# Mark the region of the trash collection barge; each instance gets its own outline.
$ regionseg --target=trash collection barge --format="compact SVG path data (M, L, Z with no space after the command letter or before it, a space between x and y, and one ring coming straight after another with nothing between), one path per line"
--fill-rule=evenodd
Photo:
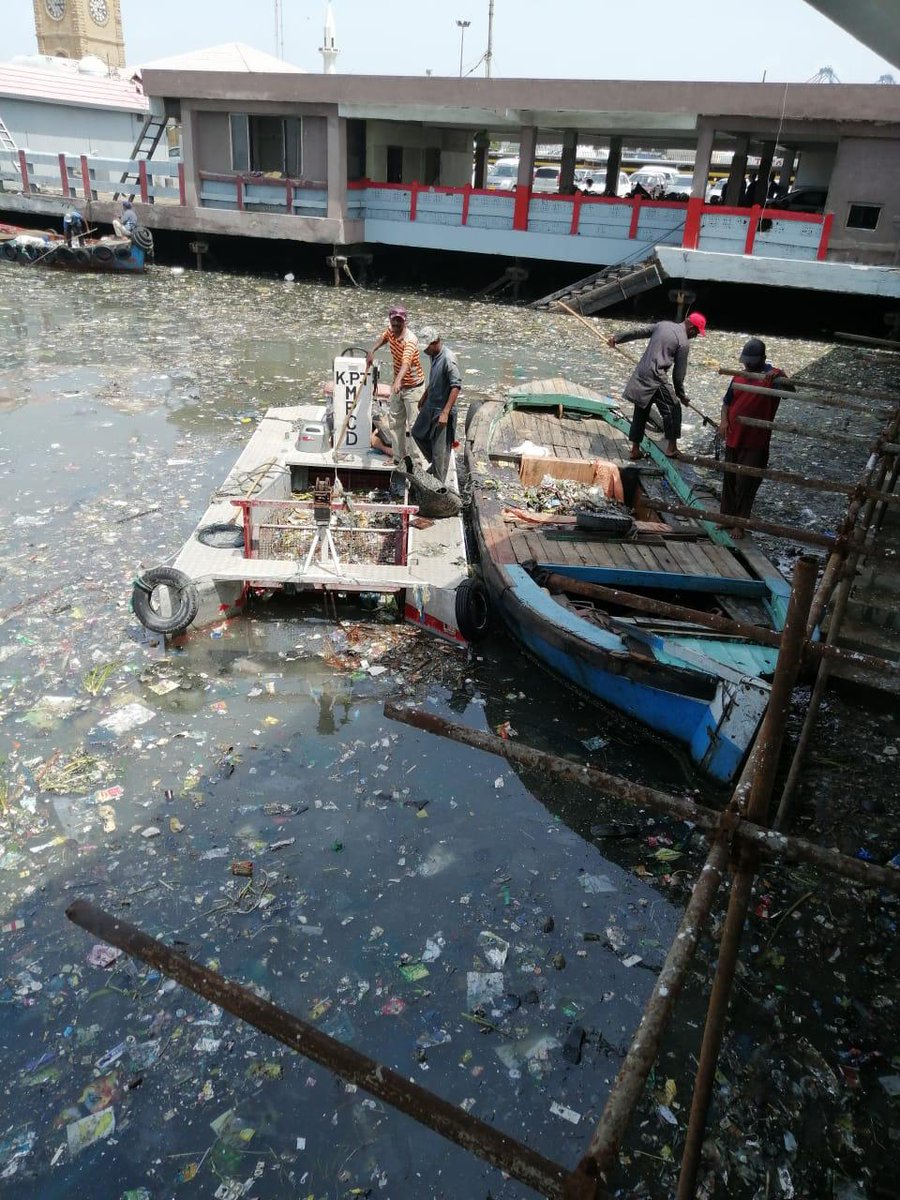
M181 551L170 564L144 570L135 583L132 599L135 614L152 631L173 635L239 614L251 596L264 597L271 593L366 593L399 595L404 619L454 641L465 643L470 582L455 462L451 461L446 488L417 488L417 480L394 470L390 457L370 447L372 380L367 378L364 359L336 359L332 400L269 409ZM433 516L435 499L443 500L448 516Z

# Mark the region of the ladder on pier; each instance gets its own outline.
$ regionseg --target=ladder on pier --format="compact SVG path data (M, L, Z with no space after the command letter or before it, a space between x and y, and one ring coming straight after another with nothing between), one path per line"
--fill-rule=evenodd
M145 120L130 157L135 161L151 159L160 142L168 124L168 116L149 113ZM121 176L120 185L133 185L128 197L132 200L139 187L139 176L137 171L127 171ZM121 187L112 198L117 199L129 189ZM153 204L153 196L148 201Z
M655 254L639 262L621 263L605 268L590 275L533 303L530 307L541 310L550 310L558 300L584 315L592 314L658 286L666 279Z
M10 155L16 172L21 173L19 161L19 148L12 137L1 116L0 117L0 155Z

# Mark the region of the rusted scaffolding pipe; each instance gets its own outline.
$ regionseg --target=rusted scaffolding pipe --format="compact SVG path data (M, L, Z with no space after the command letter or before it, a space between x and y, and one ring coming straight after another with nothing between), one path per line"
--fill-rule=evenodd
M699 507L660 501L654 499L649 504L655 512L666 512L727 528L736 528L763 533L808 545L821 547L830 550L836 543L835 537L762 520L758 518L742 518Z
M897 503L900 499L896 494L877 490L855 482L806 477L798 474L769 468L756 468L718 460L704 456L698 456L680 452L677 460L702 467L721 473L730 473L781 482L811 490L854 496L861 487L863 495L888 503Z
M662 812L677 819L691 822L705 833L716 833L722 825L723 813L699 804L685 797L676 797L607 773L586 765L449 721L440 715L386 701L383 709L386 718L504 758L522 767L542 774L588 786L592 789L628 803ZM865 886L886 889L900 894L900 872L852 858L801 839L774 832L747 820L735 817L733 837L764 852L789 861L802 861Z
M668 619L686 622L730 636L737 637L778 650L781 644L781 634L748 622L740 622L712 613L698 611L687 607L574 578L554 572L538 571L535 577L537 582L551 591L562 592ZM890 673L900 669L900 662L896 663L878 657L817 642L807 642L803 653L816 660L826 658L877 671Z
M864 435L840 433L831 431L825 432L807 428L782 421L772 421L741 415L736 418L739 423L756 428L768 429L777 434L797 436L826 444L846 444L861 450L867 447L868 441ZM891 452L891 448L885 445L884 452Z
M564 1182L569 1173L565 1168L413 1082L215 972L80 898L65 911L68 919L97 938L158 969L163 974L301 1054L327 1068L546 1196L562 1200Z
M890 410L874 408L870 405L858 403L836 396L804 393L787 388L769 387L759 383L746 382L747 379L763 377L744 375L740 386L741 390L756 394L777 397L828 408L837 408L844 412L851 412L877 419L885 420L890 414ZM731 371L719 373L729 375Z
M745 849L740 856L732 884L701 1048L677 1191L677 1200L694 1200L702 1144L740 947L740 941L750 901L758 858L754 851ZM758 738L759 753L746 807L747 816L756 823L766 821L794 685L796 680L817 573L817 562L805 555L796 563L781 650L772 686L771 697Z
M728 838L721 834L714 842L696 882L679 927L670 945L667 957L643 1012L642 1019L608 1098L601 1118L576 1172L586 1180L595 1180L611 1166L626 1134L669 1023L671 1016L724 876L730 852Z
M809 391L820 392L838 397L851 396L859 397L893 405L898 403L898 392L886 392L864 388L858 388L847 386L836 388L832 385L804 380L797 380L785 378L782 380ZM717 373L724 376L739 377L752 381L764 382L768 376L763 373L751 373L744 370L719 367Z

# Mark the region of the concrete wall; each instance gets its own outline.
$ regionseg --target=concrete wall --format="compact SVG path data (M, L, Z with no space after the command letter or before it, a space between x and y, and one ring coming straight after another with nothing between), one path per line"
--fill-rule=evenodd
M325 115L309 111L302 106L272 105L256 105L239 108L232 103L231 111L270 116L302 117L302 171L300 179L323 183L327 177L327 121ZM224 106L214 110L203 108L194 113L194 164L199 171L218 174L227 174L232 172L229 108Z
M844 137L839 144L829 192L828 207L835 215L828 258L833 261L852 261L893 265L897 263L900 252L900 139L884 138L879 140L877 153L873 153L872 138ZM875 230L846 228L851 204L882 206Z
M120 110L101 110L5 98L0 105L4 122L19 148L53 153L94 154L102 157L129 158L143 124L144 116ZM168 157L164 142L157 152L157 157Z
M439 186L459 187L471 181L473 165L472 132L410 123L372 120L367 122L366 168L369 178L383 182L387 180L387 146L403 146L403 169L401 183L426 182L426 149L437 149L441 151Z

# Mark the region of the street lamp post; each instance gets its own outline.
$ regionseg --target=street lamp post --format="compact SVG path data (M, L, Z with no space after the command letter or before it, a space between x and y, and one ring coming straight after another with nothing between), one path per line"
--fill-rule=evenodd
M457 19L456 24L460 29L460 47L459 70L459 76L462 77L463 73L463 54L465 30L471 25L471 21Z

